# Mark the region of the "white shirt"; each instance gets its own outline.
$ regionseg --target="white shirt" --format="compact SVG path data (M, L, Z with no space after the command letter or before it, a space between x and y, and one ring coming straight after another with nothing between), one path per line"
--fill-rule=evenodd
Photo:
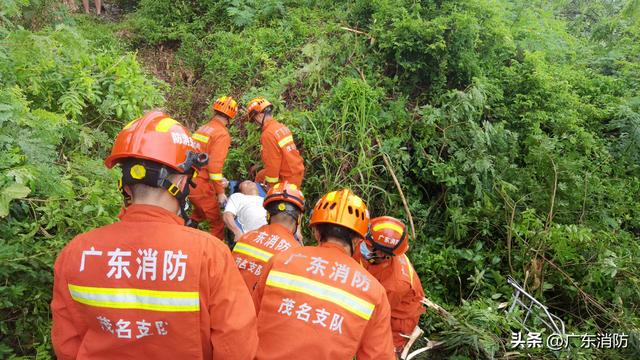
M240 224L241 230L245 233L257 229L263 225L267 224L266 217L266 211L262 205L264 200L261 196L247 195L238 192L229 196L224 212L232 213L236 219Z

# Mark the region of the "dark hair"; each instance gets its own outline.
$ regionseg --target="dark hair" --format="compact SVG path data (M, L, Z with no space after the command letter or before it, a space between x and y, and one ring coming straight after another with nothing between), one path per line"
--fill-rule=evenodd
M332 237L336 238L342 241L347 246L351 247L353 239L361 236L354 231L343 226L329 223L321 223L314 226L319 230L320 238L320 242L325 242L327 238Z
M300 216L301 212L297 207L287 202L283 201L278 201L268 204L264 209L272 216L282 213L284 213L290 216L297 221L298 217ZM285 210L279 210L278 207L280 204L285 204Z

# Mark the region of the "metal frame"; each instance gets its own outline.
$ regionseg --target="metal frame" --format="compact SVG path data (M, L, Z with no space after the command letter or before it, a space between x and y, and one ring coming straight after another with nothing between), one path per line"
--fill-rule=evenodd
M510 315L518 307L525 311L525 315L523 319L519 319L521 324L526 330L531 332L530 328L526 326L527 321L534 318L540 321L551 331L555 334L566 336L565 331L565 323L557 316L549 312L548 307L539 301L524 289L516 280L509 276L507 279L508 284L514 288L511 305L507 311ZM439 346L443 342L435 342L423 337L427 342L427 346L415 350L410 352L412 346L418 338L422 337L425 332L416 326L411 335L400 334L409 340L399 358L403 360L410 360L422 353ZM431 303L428 299L424 298L421 302L430 308L439 307L435 304ZM440 309L445 313L444 309Z
M532 331L525 325L530 318L536 318L546 325L547 328L556 334L565 335L565 325L562 319L548 311L548 307L543 304L526 291L523 287L518 284L516 280L509 276L507 282L515 289L512 298L513 302L506 313L512 314L517 306L526 311L526 315L520 322L527 331ZM537 312L541 312L545 315L543 316Z

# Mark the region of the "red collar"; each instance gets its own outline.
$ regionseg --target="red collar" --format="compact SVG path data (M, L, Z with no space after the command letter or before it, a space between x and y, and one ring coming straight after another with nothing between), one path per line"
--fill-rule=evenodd
M134 204L122 209L120 214L118 216L122 222L156 222L172 224L184 225L184 220L179 216L159 206L142 204Z

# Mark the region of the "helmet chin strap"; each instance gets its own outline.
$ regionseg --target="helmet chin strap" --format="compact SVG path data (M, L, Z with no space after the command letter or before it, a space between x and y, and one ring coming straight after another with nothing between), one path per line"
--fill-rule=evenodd
M303 215L301 212L295 219L295 225L294 238L300 245L304 246L304 243L302 238L298 238L298 229L301 223ZM293 215L289 214L289 215L293 217Z
M177 195L173 195L170 190L169 193L175 197L178 201L179 205L179 209L178 214L182 217L186 224L188 223L189 217L187 213L189 206L187 199L191 187L195 187L196 185L191 178L188 178L187 182L184 187L184 190L180 191L179 189ZM175 183L171 183L170 187L176 186Z
M387 260L391 258L391 255L389 255L385 252L382 252L386 255L382 256L378 256L377 253L377 249L370 250L364 241L360 243L360 252L363 256L369 263L374 264L379 260Z
M185 162L179 165L183 172L179 172L164 165L150 161L138 159L127 159L121 163L122 171L122 176L119 182L119 187L124 197L125 207L131 204L131 195L125 190L125 185L143 184L152 187L163 188L178 201L178 213L184 220L187 225L189 222L189 217L187 213L188 207L187 198L191 188L196 186L194 179L197 175L196 167L204 166L208 162L208 158L207 154L199 153L188 151ZM186 175L187 179L183 189L168 178L173 174Z
M179 209L177 213L186 221L190 218L186 212L188 208L187 199L191 186L195 187L195 183L189 177L182 191L179 186L168 178L171 173L166 167L161 166L157 169L149 167L145 167L146 171L146 175L144 179L133 179L129 176L126 175L127 166L123 166L123 175L119 183L121 192L123 193L125 207L131 205L132 199L131 195L126 189L126 185L144 184L145 185L166 189L169 194L177 199Z

